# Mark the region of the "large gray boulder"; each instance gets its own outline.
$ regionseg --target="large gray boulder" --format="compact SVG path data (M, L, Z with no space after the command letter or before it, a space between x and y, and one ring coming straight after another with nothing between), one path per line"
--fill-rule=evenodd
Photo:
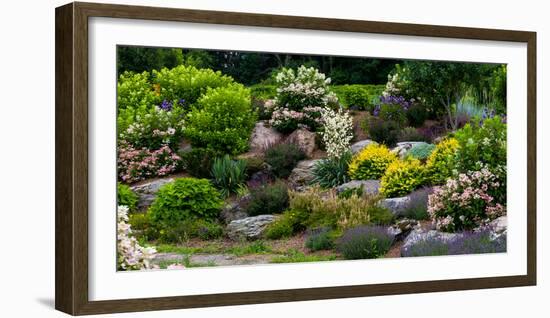
M298 162L296 166L292 171L288 179L291 185L295 188L299 188L308 185L312 181L314 177L313 173L313 169L315 165L319 160L304 160L299 162Z
M246 208L250 201L251 195L246 195L237 199L226 204L220 213L220 218L223 222L227 224L235 220L243 219L247 217Z
M156 195L160 188L161 187L166 184L174 181L174 179L170 177L167 178L157 179L144 183L137 185L131 186L131 190L138 195L138 200L137 209L140 211L145 211L152 203L156 197Z
M355 143L351 145L351 150L353 154L357 154L358 153L369 145L371 144L375 144L377 143L369 139L365 139L367 140L362 140Z
M298 129L293 132L287 137L286 142L296 145L299 148L305 153L307 157L312 157L313 154L317 147L315 139L317 138L315 133L302 128L303 129Z
M362 187L363 189L363 193L366 194L375 195L379 194L380 182L379 180L353 180L349 182L348 182L337 187L336 186L336 190L337 194L338 194L347 190L352 189L357 189Z
M405 196L403 197L389 198L383 199L380 201L379 205L388 209L395 215L399 215L407 208L410 201L410 197L409 196Z
M249 151L255 153L259 153L264 151L271 145L281 142L283 135L278 132L274 129L266 126L265 122L261 121L257 122L252 132L251 137L249 143Z
M244 219L235 220L230 222L227 227L227 233L230 238L234 240L241 240L245 239L249 240L253 240L261 238L263 233L268 225L273 222L277 218L273 215L259 215L257 216L244 218Z

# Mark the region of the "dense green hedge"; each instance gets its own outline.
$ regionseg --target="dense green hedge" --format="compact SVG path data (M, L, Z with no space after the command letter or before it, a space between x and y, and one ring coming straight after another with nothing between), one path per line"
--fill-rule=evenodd
M332 91L336 94L340 103L346 108L352 107L356 107L363 110L371 110L378 101L380 96L385 88L385 85L361 85L358 84L354 85L336 85L331 87Z

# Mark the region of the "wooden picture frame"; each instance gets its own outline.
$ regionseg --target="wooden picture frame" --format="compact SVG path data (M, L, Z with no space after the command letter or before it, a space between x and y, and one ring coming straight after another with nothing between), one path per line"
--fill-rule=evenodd
M74 315L203 307L372 296L536 285L536 33L532 32L365 21L209 11L74 2L56 9L56 117L55 121L56 137L56 207L55 232L56 238L55 309ZM216 294L135 299L121 299L101 301L89 301L88 293L88 129L88 21L89 17L101 17L188 22L281 28L373 33L398 35L519 42L527 44L527 150L527 256L527 275L495 277L366 285L362 285Z

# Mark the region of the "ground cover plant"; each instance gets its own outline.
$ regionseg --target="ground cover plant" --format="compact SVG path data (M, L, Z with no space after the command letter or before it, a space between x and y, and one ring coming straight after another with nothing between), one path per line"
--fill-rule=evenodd
M392 257L432 256L506 252L507 229L507 170L506 65L381 59L371 58L169 48L121 47L117 47L117 212L117 270L182 269L194 267L368 259Z

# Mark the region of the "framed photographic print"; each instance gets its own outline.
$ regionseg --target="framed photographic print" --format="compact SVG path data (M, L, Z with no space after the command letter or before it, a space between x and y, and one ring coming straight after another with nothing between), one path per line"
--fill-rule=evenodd
M74 2L56 9L56 309L75 315L416 293L536 285L536 34L532 32L240 13L83 3Z

